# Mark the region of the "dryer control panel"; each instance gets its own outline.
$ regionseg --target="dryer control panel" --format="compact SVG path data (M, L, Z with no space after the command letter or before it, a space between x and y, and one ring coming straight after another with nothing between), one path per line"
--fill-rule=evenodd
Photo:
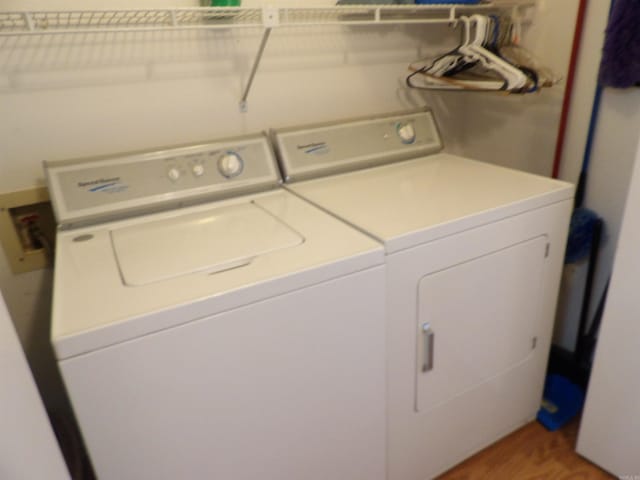
M442 144L432 112L428 110L359 119L330 124L316 125L275 131L273 135L286 182L315 178L418 157L440 151Z
M45 162L45 170L56 218L62 228L66 228L171 208L207 200L215 200L273 188L280 182L275 159L266 135L255 135L250 137L192 145L173 147L150 151L123 154L106 157L53 162Z

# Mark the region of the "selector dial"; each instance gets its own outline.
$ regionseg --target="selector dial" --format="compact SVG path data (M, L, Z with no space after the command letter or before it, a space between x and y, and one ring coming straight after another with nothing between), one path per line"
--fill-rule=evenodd
M198 163L199 164L194 164L192 167L192 172L194 176L199 177L203 175L205 171L205 170L203 165Z
M177 181L180 177L180 170L176 167L172 167L167 171L167 175L169 179L173 181Z
M230 151L224 154L218 161L218 170L224 177L228 178L232 178L237 176L243 171L244 163L241 157L238 153Z
M413 123L409 122L398 122L396 125L396 131L398 136L404 144L413 144L416 140L416 134L415 129Z

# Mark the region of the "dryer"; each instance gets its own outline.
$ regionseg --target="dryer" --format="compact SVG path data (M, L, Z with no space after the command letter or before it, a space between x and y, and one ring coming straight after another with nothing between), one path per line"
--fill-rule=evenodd
M46 172L59 228L57 236L51 342L95 471L101 480L206 478L244 480L355 480L382 480L385 476L384 337L384 254L380 244L281 188L276 163L266 136L254 136L84 160L46 163Z
M359 229L385 245L387 272L387 342L388 480L425 480L442 472L535 417L541 399L574 188L567 183L444 153L433 115L429 110L274 131L273 136L288 190Z

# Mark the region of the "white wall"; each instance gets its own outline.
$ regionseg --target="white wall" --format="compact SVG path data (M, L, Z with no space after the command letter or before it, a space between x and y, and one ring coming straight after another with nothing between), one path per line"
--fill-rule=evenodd
M48 419L39 396L9 315L2 294L0 294L0 479L40 479L61 480L69 478L68 472Z
M440 93L409 91L403 86L408 63L456 45L460 34L447 26L384 26L376 27L334 27L275 29L249 97L249 112L240 114L238 105L260 38L261 30L98 34L0 38L0 192L43 184L41 162L197 141L288 125L414 108L428 104L436 110L447 148L483 159L542 173L550 173L563 86L523 98L492 94ZM32 364L36 367L39 386L49 391L51 355L47 343L51 272L44 272L15 276L9 273L5 259L0 257L0 283ZM524 44L532 47L543 60L566 78L577 0L541 1L543 7L527 32ZM197 6L198 0L109 0L84 0L81 8ZM78 8L78 2L67 0L3 0L1 9L53 9ZM313 4L333 5L334 0L321 0ZM259 1L245 0L243 6L257 5ZM46 397L63 397L59 390Z
M506 96L499 94L483 94L465 93L459 94L465 106L464 115L459 115L462 153L482 160L545 175L551 175L561 112L579 0L566 0L558 1L540 0L538 4L535 20L525 31L522 42L546 65L563 78L557 86L532 95L520 96Z
M601 53L611 0L601 0L596 2L592 1L587 1L582 35L580 41L580 48L578 53L573 92L571 100L563 151L560 164L559 177L564 180L577 183L583 162L585 147L593 102L597 84L597 78L601 56Z
M577 184L582 167L592 110L602 49L610 4L609 0L595 2L587 0L584 22L577 59L575 75L560 164L559 178ZM588 258L564 267L553 339L554 344L572 352L576 347L584 289L589 265Z
M640 468L640 458L637 453L640 439L640 365L636 357L640 343L640 299L638 295L637 278L640 267L640 253L638 249L640 242L640 144L634 148L635 165L631 180L631 185L622 224L619 248L616 254L610 291L603 319L577 445L578 452L620 478L637 478ZM640 138L640 123L636 122L635 127L627 130L633 130L636 138Z
M66 396L62 388L59 374L52 361L53 355L52 348L49 342L49 323L51 296L52 273L50 269L18 275L12 275L4 255L0 253L0 285L1 291L5 298L15 324L17 334L24 349L37 384L42 394L46 396L47 407L53 410L64 410L67 406Z
M617 244L634 161L637 144L640 138L640 89L622 90L607 88L603 92L598 120L592 151L585 200L585 206L603 218L605 224L604 233L595 276L590 314L591 319L611 273Z
M637 127L640 122L640 90L619 90L606 88L603 92L593 140L584 205L603 218L605 225L594 283L589 319L591 319L611 273L614 256L637 143L640 137ZM577 182L583 162L587 133L597 82L597 78L611 1L587 1L586 16L576 72L576 77L559 177L572 182Z

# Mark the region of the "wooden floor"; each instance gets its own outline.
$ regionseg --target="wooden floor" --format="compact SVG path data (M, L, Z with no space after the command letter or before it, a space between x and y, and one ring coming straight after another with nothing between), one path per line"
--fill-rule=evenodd
M478 479L515 480L610 480L615 478L581 457L574 450L579 424L576 420L559 431L549 432L535 420L492 446L487 448L438 478L438 480L474 480Z

